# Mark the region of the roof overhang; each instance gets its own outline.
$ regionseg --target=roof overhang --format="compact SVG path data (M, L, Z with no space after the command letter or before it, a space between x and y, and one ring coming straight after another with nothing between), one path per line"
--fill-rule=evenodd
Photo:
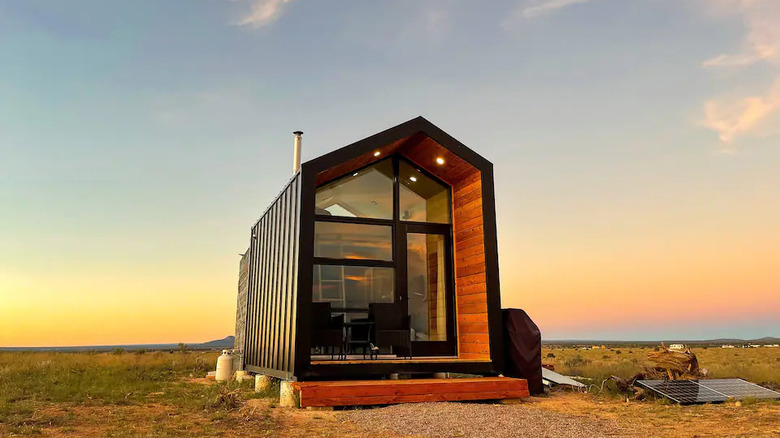
M413 119L309 161L302 165L315 173L318 186L394 154L400 154L443 181L453 186L476 171L491 170L493 164L421 116Z

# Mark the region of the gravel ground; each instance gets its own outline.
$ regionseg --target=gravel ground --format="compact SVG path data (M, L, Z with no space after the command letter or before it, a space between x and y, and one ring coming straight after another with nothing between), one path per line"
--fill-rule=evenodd
M593 419L534 408L527 405L504 405L473 403L417 403L395 405L381 408L356 410L343 412L341 417L377 435L381 432L390 432L404 435L438 437L545 437L583 437L592 438L621 436L617 423L610 421Z

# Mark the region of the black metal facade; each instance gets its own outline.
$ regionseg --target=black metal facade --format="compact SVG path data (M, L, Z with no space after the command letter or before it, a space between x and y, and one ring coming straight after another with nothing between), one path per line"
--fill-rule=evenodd
M288 380L294 376L294 365L296 357L296 333L298 318L298 290L301 195L301 178L299 173L294 176L276 199L252 228L249 258L249 288L247 300L246 333L244 353L244 363L248 370Z

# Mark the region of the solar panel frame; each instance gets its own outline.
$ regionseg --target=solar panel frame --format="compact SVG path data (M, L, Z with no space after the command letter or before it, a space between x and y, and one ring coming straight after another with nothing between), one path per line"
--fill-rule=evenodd
M724 402L730 399L739 399L747 397L766 399L780 399L780 393L768 389L742 379L709 379L707 380L678 380L674 381L664 380L636 380L637 384L673 401L683 405L691 404L714 403Z

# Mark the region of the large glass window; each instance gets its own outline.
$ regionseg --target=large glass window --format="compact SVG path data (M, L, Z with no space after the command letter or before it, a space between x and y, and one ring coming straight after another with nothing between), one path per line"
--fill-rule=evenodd
M331 314L348 321L365 319L371 303L394 303L397 307L399 316L410 316L409 336L416 342L432 341L441 344L450 343L454 352L454 323L451 292L452 261L448 247L452 211L450 187L399 156L393 156L318 187L315 194L316 210L314 245L313 302L331 302Z
M318 221L315 225L315 248L314 253L315 257L338 259L356 259L392 261L392 227L388 226Z
M392 160L387 159L372 166L353 172L346 176L318 188L316 192L316 213L322 215L364 218L393 219L393 171Z
M346 266L314 265L313 302L331 302L334 309L367 309L370 303L391 303L395 301L394 268Z
M419 222L450 223L450 199L448 187L427 176L420 170L404 161L400 161L399 173L400 191L400 220Z

